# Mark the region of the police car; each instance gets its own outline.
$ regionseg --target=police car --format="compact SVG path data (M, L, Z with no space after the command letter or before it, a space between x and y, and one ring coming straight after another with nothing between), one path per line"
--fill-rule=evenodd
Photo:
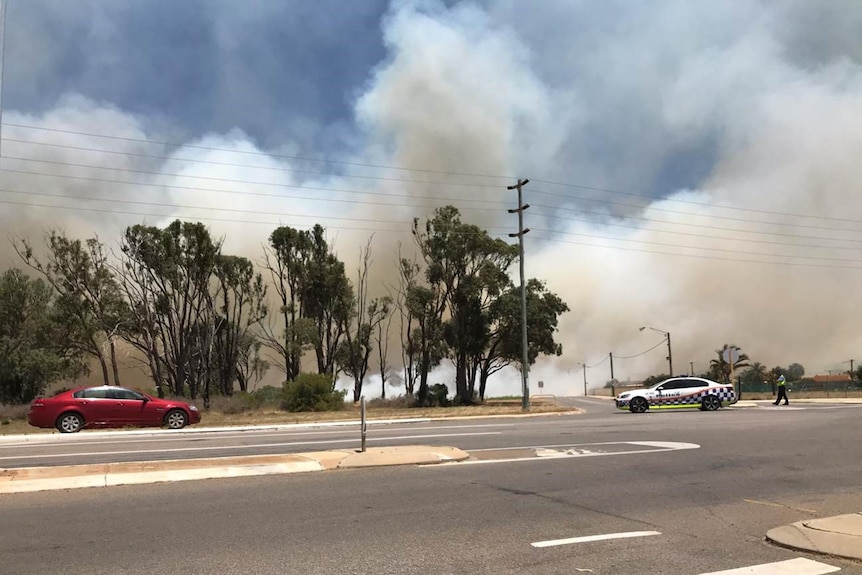
M714 411L722 407L729 406L737 401L735 390L731 384L721 384L708 379L697 377L672 377L647 388L632 390L619 394L615 400L617 408L626 409L634 413L642 413L650 409L671 409L698 408L705 411Z

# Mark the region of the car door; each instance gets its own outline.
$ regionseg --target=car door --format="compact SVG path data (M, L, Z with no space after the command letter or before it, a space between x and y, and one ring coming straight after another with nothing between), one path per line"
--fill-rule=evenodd
M676 383L676 388L673 399L669 402L669 407L676 408L695 408L700 407L703 393L707 386L705 382L695 378L679 378Z
M673 408L679 405L679 399L681 395L681 387L685 385L685 382L677 379L670 379L656 387L655 393L651 399L651 407L659 409L664 409Z
M116 400L109 398L109 388L105 386L83 389L74 395L77 410L81 413L86 423L101 426L112 425L115 418L118 417Z
M115 387L109 389L108 394L114 401L114 416L112 423L116 425L139 425L145 422L145 414L144 409L145 403L143 394L125 388Z

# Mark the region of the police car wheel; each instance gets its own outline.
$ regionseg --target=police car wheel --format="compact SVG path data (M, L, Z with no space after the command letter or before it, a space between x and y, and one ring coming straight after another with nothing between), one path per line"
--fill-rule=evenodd
M702 403L702 409L708 411L715 411L721 407L721 401L715 395L710 395L703 398Z
M630 402L630 411L634 413L642 413L646 412L648 408L648 404L646 400L640 397L634 397Z

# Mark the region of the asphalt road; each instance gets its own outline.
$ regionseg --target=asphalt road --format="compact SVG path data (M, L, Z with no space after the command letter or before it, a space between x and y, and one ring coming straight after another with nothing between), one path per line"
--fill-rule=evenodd
M665 412L637 415L614 411L608 402L583 400L584 415L498 420L450 421L369 428L369 434L385 444L412 443L449 444L471 451L480 463L359 470L0 496L0 573L197 574L568 574L575 573L696 575L806 557L800 553L767 545L763 538L769 528L795 521L862 510L862 413L858 406L818 405L721 410L715 413ZM324 442L355 441L355 430L322 429L302 431L303 436L253 432L240 435L169 436L166 440L81 445L83 434L57 448L90 452L115 459L146 445L147 457L169 448L194 448L182 456L209 457L222 445L225 453L293 452L350 446ZM862 574L862 566L834 559L808 556L812 560L841 569L841 573ZM620 533L643 536L556 544L547 542ZM547 457L519 458L520 446L543 450ZM675 450L654 447L669 442L696 444L698 448ZM1 457L23 457L31 453L4 445ZM64 461L52 447L38 457Z

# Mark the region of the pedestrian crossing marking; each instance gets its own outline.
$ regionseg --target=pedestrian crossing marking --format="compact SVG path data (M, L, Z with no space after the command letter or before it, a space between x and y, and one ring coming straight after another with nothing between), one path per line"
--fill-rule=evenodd
M797 558L795 559L728 570L699 574L702 575L822 575L837 572L841 570L840 568L808 559L804 558Z

